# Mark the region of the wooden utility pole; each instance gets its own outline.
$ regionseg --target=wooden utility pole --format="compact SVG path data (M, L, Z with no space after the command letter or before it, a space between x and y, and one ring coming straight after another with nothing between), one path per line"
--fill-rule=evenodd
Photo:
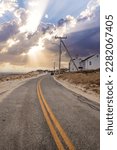
M59 75L61 72L61 53L62 55L61 43L63 39L67 39L67 37L61 37L55 36L55 39L59 39L60 41L59 56Z
M78 72L78 68L73 59L69 52L68 48L66 46L62 40L61 41L61 42L66 50L68 54L71 59L70 62L71 60L76 69Z
M54 74L55 76L55 71L56 67L55 69L56 65L55 67L55 61L54 64Z

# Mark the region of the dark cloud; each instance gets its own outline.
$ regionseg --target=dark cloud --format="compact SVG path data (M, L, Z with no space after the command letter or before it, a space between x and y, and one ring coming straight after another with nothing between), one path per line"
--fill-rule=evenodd
M66 21L65 22L65 18L64 20L63 18L58 21L58 26L63 26Z
M43 34L47 33L51 34L56 30L56 26L55 25L50 23L44 24L41 23L39 26L38 31L39 31Z
M100 27L96 27L94 28L88 29L81 31L74 32L69 34L67 34L68 39L64 41L69 50L70 53L73 57L77 55L84 56L91 55L89 54L99 53L100 51ZM46 47L50 52L54 52L56 53L59 49L59 40L52 39L54 40L52 41L46 40L45 43ZM63 47L62 46L62 50L65 51ZM67 53L66 56L68 56Z
M39 36L37 32L37 34L35 34L29 38L26 37L26 33L22 33L17 35L17 40L19 40L19 42L12 46L13 47L8 48L8 53L14 55L19 55L23 53L27 53L31 47L35 46L36 45L38 40L39 40Z
M82 56L86 56L93 53L99 53L100 47L100 29L98 26L97 28L89 29L82 31L74 33L69 34L68 36L68 40L66 41L66 45L69 47L70 51L70 52L72 55L73 56L78 55Z
M85 56L96 53L99 53L100 47L100 10L99 6L95 5L93 10L88 8L90 7L87 7L87 11L84 10L84 13L75 18L75 17L68 15L63 19L60 19L55 25L51 23L45 23L41 22L38 27L36 31L34 33L24 32L20 32L20 27L22 27L26 24L27 18L27 12L22 8L14 12L17 19L17 21L5 24L1 27L0 28L0 52L1 50L0 57L0 63L5 62L9 62L10 64L17 65L23 65L27 63L27 60L28 56L26 55L21 55L22 53L26 54L33 46L37 46L38 49L39 41L41 38L42 42L45 48L43 51L44 57L48 54L47 58L46 63L50 61L51 61L52 57L58 56L57 57L58 60L59 44L59 40L55 40L55 35L61 36L62 34L66 34L68 38L65 42L65 43L68 48L70 53L73 57L78 55L83 56ZM63 53L62 58L64 58L64 60L67 60L68 56L64 48L62 46ZM10 39L17 42L11 46L9 46L7 40ZM42 62L42 60L44 58L40 58Z
M11 36L15 35L18 31L18 28L16 23L14 22L10 23L11 24L7 23L5 24L1 27L0 34L0 42L1 42L8 40Z

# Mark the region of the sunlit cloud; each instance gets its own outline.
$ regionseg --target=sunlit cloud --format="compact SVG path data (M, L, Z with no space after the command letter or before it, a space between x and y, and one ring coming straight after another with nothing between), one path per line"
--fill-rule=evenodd
M66 42L66 44L68 40L68 45L75 41L74 45L77 45L77 41L78 37L74 36L77 33L75 32L84 31L91 26L89 23L91 23L94 29L94 24L96 16L96 10L99 6L99 0L89 0L88 4L85 3L86 7L83 7L82 11L78 13L76 11L76 15L69 15L73 13L67 12L62 18L57 16L59 20L55 22L49 22L49 21L53 15L46 11L48 6L49 0L26 0L26 4L25 8L17 7L17 4L12 4L8 3L4 0L0 6L0 16L4 16L7 11L13 12L14 19L0 26L0 63L4 63L6 69L11 67L15 69L16 66L23 66L17 68L20 69L24 67L33 68L39 67L44 68L49 67L50 69L53 65L53 60L57 65L58 59L59 40L55 40L55 36L69 36ZM67 66L68 61L69 59L66 53L62 53L62 66ZM61 8L57 5L55 11L54 15L59 14L55 12L60 12ZM75 49L79 50L79 47L75 47L71 51L71 55L73 55ZM84 33L80 35L81 37L81 44L83 43L82 36ZM73 35L74 41L72 38L69 42L70 37ZM57 2L51 1L52 4ZM57 4L61 4L58 0ZM90 36L96 36L93 34ZM62 9L65 7L63 5ZM97 35L100 32L98 31ZM99 17L99 11L98 14ZM55 44L52 43L57 43Z
M29 0L28 4L27 5L27 11L28 9L27 14L28 14L27 18L26 23L24 26L20 27L20 32L27 32L34 33L37 29L38 25L39 25L44 14L46 8L48 4L48 1L50 0L38 0L32 1L34 0Z
M30 57L33 57L32 60L34 57L34 55L35 57L37 53L41 51L45 48L44 46L44 42L42 38L39 38L39 39L36 45L30 48L28 54Z
M7 41L8 47L11 47L16 44L20 42L19 40L10 39Z
M0 17L2 17L6 12L7 11L13 12L17 6L17 3L13 2L12 1L12 0L7 1L9 0L3 0L1 1L0 2Z
M13 17L14 15L13 16L14 11L18 8L18 6L17 2L13 2L13 0L0 0L0 25L10 21L15 17Z
M85 19L86 19L90 20L92 16L93 18L95 14L94 13L97 7L99 7L100 3L100 1L98 0L92 0L90 1L89 2L86 9L80 13L79 18L78 16L78 21Z
M0 54L7 53L8 52L7 48L3 48L0 52Z

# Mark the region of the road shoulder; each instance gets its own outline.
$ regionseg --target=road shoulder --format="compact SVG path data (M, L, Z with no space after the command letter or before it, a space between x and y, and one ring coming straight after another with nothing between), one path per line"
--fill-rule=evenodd
M95 102L100 103L100 98L99 94L93 93L95 92L89 91L87 89L87 91L82 87L84 86L79 85L75 86L77 85L73 84L70 83L66 80L59 79L59 80L55 77L53 77L56 82L57 82L69 90L73 92L86 98L90 100Z
M20 86L24 84L30 80L37 78L38 78L44 75L45 74L38 74L40 75L28 78L25 78L21 79L23 78L12 80L7 81L7 80L3 82L0 82L0 102L1 102L14 90Z

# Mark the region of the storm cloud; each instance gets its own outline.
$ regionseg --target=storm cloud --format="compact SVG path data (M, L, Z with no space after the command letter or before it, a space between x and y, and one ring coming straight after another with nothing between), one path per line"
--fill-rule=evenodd
M78 14L74 15L68 14L62 18L60 18L55 22L43 22L42 15L38 18L39 10L36 5L37 3L41 10L41 4L43 9L39 13L43 13L45 10L49 1L45 0L46 4L40 3L37 1L34 2L30 0L30 2L27 6L27 8L20 8L16 6L10 5L9 11L14 14L13 19L3 24L0 24L0 64L7 63L14 65L22 65L26 66L38 56L37 60L34 64L40 65L39 66L43 65L48 64L52 65L53 62L49 63L51 59L55 61L59 58L55 56L58 55L59 44L59 40L55 40L55 36L66 36L68 37L65 43L69 50L71 55L75 57L76 55L85 56L96 53L99 53L100 47L100 8L98 0L90 0L87 4L86 8L85 8ZM64 48L62 48L63 52L62 56L63 58L63 62L68 62L69 58ZM5 8L1 13L2 18L6 12ZM50 15L47 14L45 18L49 20ZM32 10L33 6L36 11ZM44 59L47 59L44 63ZM4 5L5 7L5 2Z
M86 56L92 54L99 53L100 51L100 29L99 27L95 27L97 28L89 29L82 31L76 32L69 35L67 36L69 37L67 42L66 43L68 46L71 52L72 56L78 55L82 56Z

